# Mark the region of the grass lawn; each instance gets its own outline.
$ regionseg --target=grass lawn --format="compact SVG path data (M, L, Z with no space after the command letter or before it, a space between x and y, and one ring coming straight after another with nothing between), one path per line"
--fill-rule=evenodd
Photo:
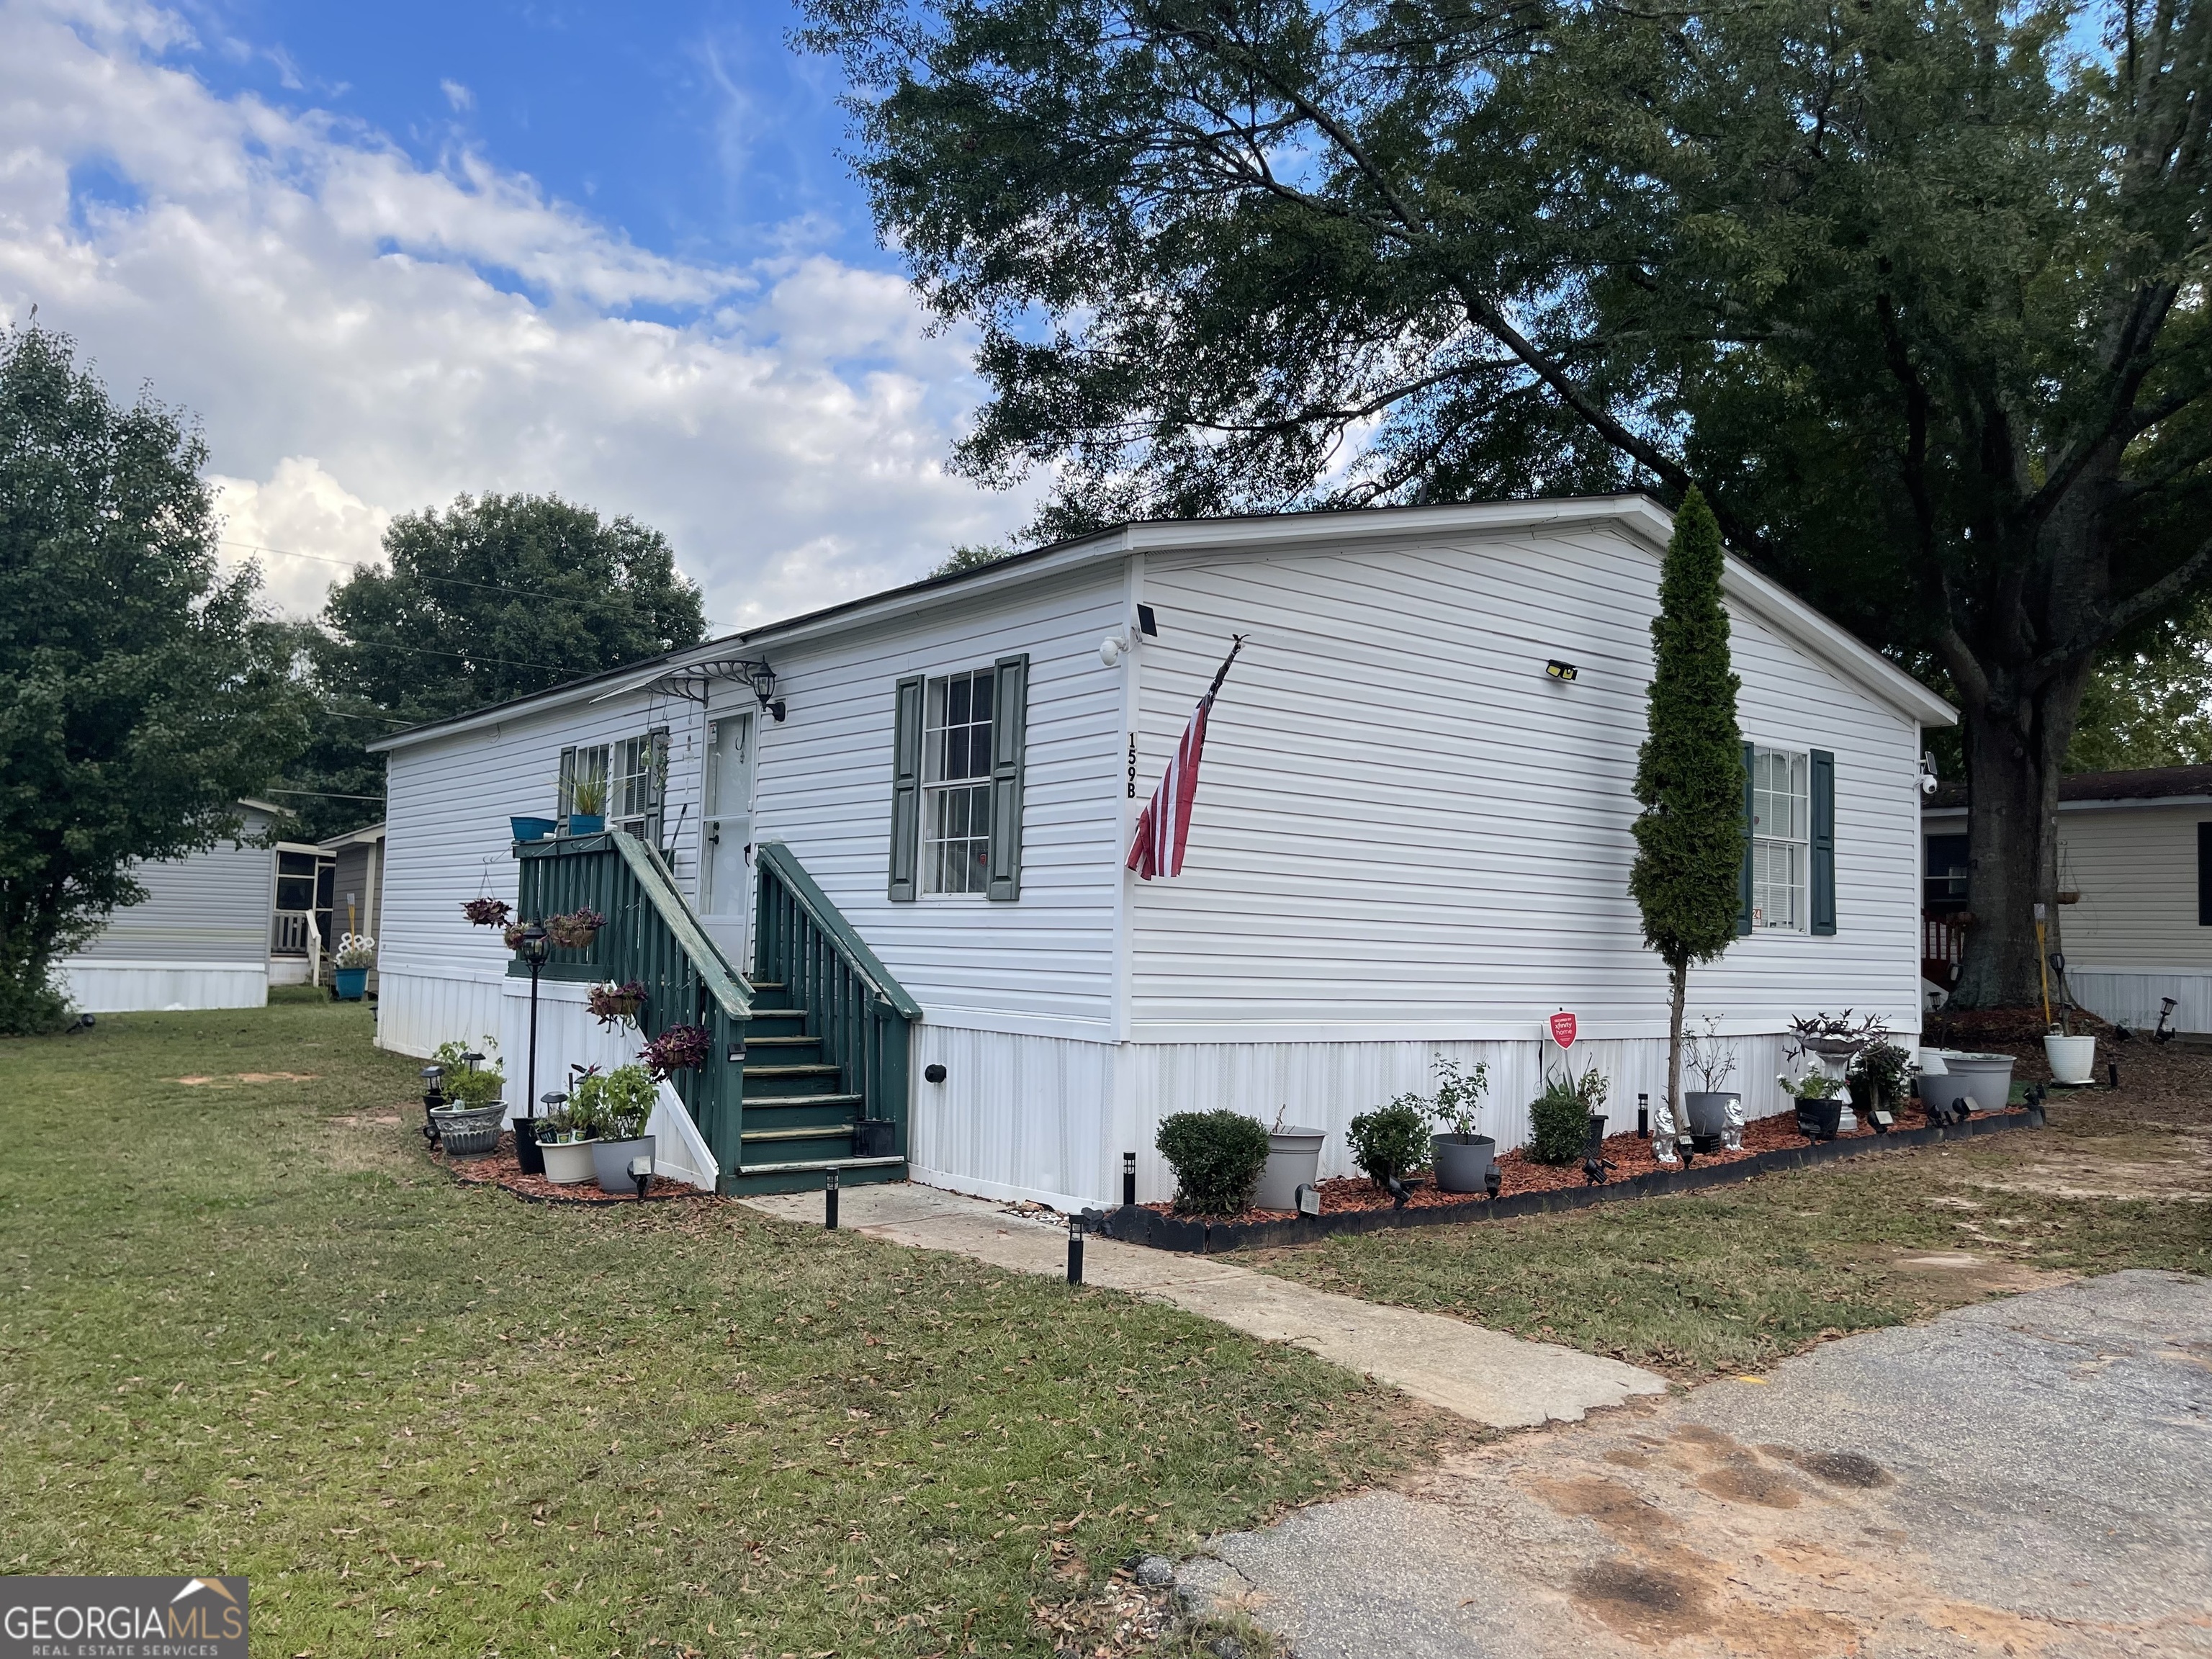
M586 1211L534 1206L454 1183L422 1154L414 1061L373 1049L367 1010L295 1000L257 1012L102 1017L93 1033L0 1044L0 1244L9 1290L0 1316L0 1573L247 1573L257 1654L893 1654L1049 1652L1032 1604L1068 1604L1133 1549L1185 1550L1205 1533L1377 1479L1468 1436L1459 1425L1297 1352L1247 1340L1179 1311L764 1218L727 1202Z
M2212 1273L2212 1203L2206 1203L2212 1139L2192 1123L2120 1119L2094 1104L2054 1105L2051 1129L1864 1158L1820 1170L1759 1177L1707 1195L1648 1199L1504 1223L1347 1237L1270 1254L1255 1264L1288 1278L1370 1300L1444 1312L1498 1328L1620 1357L1687 1381L1764 1364L1831 1336L1907 1321L1985 1296L2030 1287L2045 1273L2094 1273L2142 1266Z

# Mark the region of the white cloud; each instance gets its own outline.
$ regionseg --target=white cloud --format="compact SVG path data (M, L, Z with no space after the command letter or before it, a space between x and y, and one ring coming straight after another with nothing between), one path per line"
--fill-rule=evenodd
M202 416L232 540L344 559L368 557L390 517L471 490L550 490L667 532L719 627L763 620L919 575L953 543L1000 539L1027 514L1027 501L982 494L943 471L945 446L977 397L963 337L929 335L902 282L800 250L738 270L656 255L479 155L462 149L429 170L355 122L214 94L189 69L193 37L176 14L123 0L0 0L0 315L21 321L36 302L41 320L74 333L118 392L141 384ZM337 567L262 556L275 591L294 605L312 605ZM110 182L94 193L72 186L88 167Z
M473 93L464 84L448 78L441 80L440 86L452 108L457 112L464 112L473 108L475 102Z

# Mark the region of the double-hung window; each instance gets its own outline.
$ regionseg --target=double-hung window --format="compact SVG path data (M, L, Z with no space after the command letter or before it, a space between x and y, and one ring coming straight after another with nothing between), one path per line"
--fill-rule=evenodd
M1808 888L1812 819L1809 756L1807 752L1757 747L1752 750L1751 807L1752 925L1754 928L1806 931L1808 921Z
M664 727L610 744L588 744L563 749L561 754L557 812L564 819L579 811L577 795L580 786L593 785L600 804L598 811L613 825L653 842L659 840L666 762L667 730Z
M981 669L928 679L925 688L922 739L921 890L933 894L983 894L988 890L992 803L994 670Z

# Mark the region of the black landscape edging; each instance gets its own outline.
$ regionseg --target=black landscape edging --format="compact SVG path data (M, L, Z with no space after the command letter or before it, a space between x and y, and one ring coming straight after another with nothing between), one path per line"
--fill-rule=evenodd
M2001 1114L1978 1115L1959 1123L1781 1148L1723 1164L1694 1164L1684 1170L1652 1171L1620 1181L1420 1208L1376 1208L1261 1222L1208 1222L1166 1214L1140 1206L1119 1206L1098 1215L1095 1230L1116 1240L1175 1252L1210 1254L1300 1244L1337 1235L1365 1233L1401 1228L1472 1224L1577 1209L1603 1202L1693 1192L1775 1171L1814 1167L1867 1152L1914 1147L2043 1125L2039 1112L2015 1109Z

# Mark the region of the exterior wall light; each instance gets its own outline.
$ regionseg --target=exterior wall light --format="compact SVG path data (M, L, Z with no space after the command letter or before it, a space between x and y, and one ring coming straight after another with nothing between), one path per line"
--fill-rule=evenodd
M1551 659L1547 662L1545 672L1547 677L1562 683L1573 683L1578 678L1578 672L1575 665L1557 659Z
M771 665L763 659L748 664L750 683L761 708L770 714L776 722L781 723L786 719L786 706L783 700L775 696L776 676Z

